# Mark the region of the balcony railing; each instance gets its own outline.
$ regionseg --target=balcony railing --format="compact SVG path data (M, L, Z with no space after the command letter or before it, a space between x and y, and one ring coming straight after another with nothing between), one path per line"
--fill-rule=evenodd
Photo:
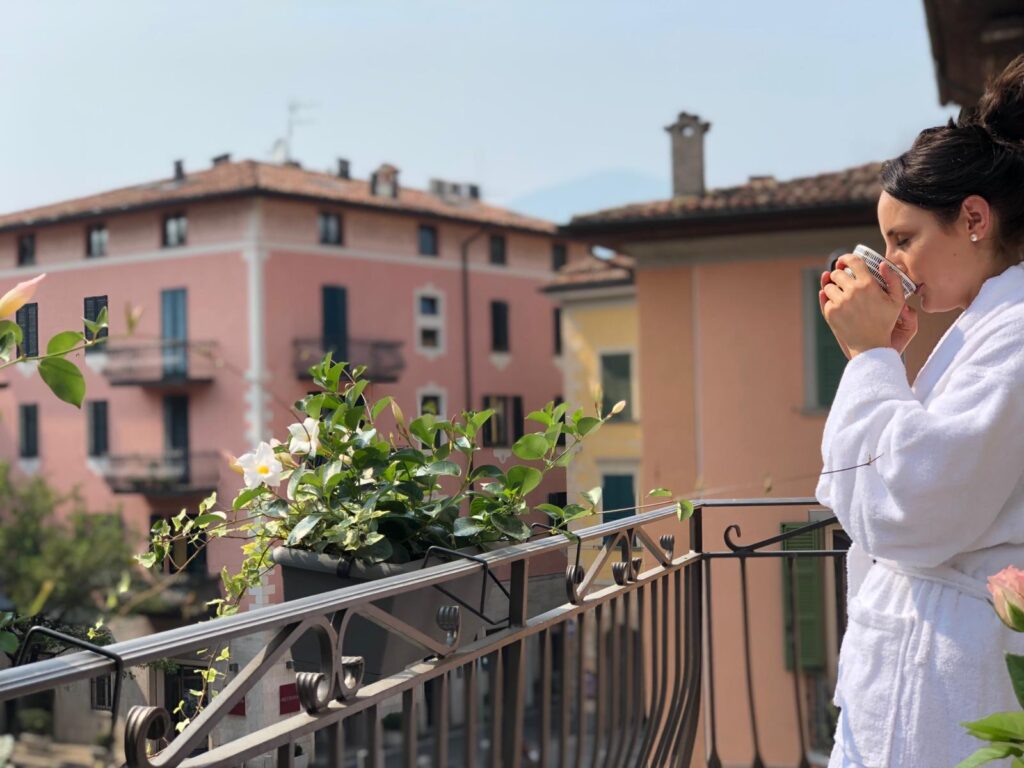
M799 660L802 632L794 630L797 600L795 563L833 561L837 617L843 616L842 548L791 550L772 547L835 525L830 517L755 543L738 544L739 527L708 520L723 510L751 509L758 515L743 522L762 530L770 507L809 508L814 499L704 500L686 524L677 522L674 508L666 508L576 531L582 543L605 542L594 561L584 564L578 543L547 534L524 544L449 563L169 631L0 671L0 700L8 701L117 672L116 683L126 672L163 659L186 658L249 635L260 639L249 663L226 674L226 683L203 711L176 734L171 713L158 702L119 708L120 687L112 692L113 725L124 732L109 758L132 767L226 768L269 755L278 767L311 766L416 766L424 759L434 766L688 766L701 743L704 765L721 767L720 744L750 743L753 754L726 757L747 765L763 765L764 721L789 712L788 764L807 765L811 749L805 717L809 685L797 662L788 686L755 696L753 667L768 660L752 654L751 592L763 591L767 578L749 579L748 569L781 563L782 579L771 579L776 589L789 582L789 651ZM301 706L278 716L276 706L266 722L239 736L237 715L244 710L246 693L280 671L293 645L308 632L319 640L319 671L296 673L292 687ZM347 629L354 614L423 648L423 660L372 683L362 684L363 658L345 655ZM492 627L482 638L460 638L461 611L488 614L444 589L457 580L478 575L485 584L489 572L502 580L501 615L487 618ZM382 610L374 603L402 593L434 594L437 589L457 603L437 612L443 642ZM565 555L564 601L553 607L531 605L531 567ZM735 652L720 658L721 612L743 617L729 634ZM714 526L726 544L720 551L704 549L704 531ZM385 739L383 719L401 722L397 739ZM295 749L315 735L315 755ZM697 734L701 712L707 722L703 741ZM612 579L604 583L599 575L611 564ZM276 702L264 697L261 712ZM429 727L419 727L425 708Z
M332 351L334 360L348 362L352 365L363 365L367 366L366 377L375 382L396 382L403 371L405 365L401 350L403 342L383 340L349 339L342 344L325 338L295 339L293 345L295 373L300 378L310 378L309 369L320 362L328 351Z
M206 341L178 341L166 340L143 344L110 346L105 348L106 356L104 374L112 385L135 385L153 387L212 382L217 365L217 343Z
M104 473L108 484L115 493L137 493L154 496L161 496L206 493L216 490L219 480L219 469L224 460L216 452L169 452L156 455L129 454L125 455L112 455L107 458Z

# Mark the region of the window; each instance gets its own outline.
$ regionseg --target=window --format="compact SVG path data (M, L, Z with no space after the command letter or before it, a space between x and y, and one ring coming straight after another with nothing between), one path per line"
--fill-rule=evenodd
M441 416L443 412L442 407L442 399L440 395L436 394L423 394L420 398L420 414L431 414L435 416Z
M347 311L347 287L326 285L322 289L322 329L323 349L325 353L329 351L333 353L333 360L348 362L349 351L348 344Z
M425 316L435 316L439 315L439 299L435 296L421 296L419 302L419 314Z
M443 295L430 287L416 291L415 297L416 325L415 331L417 351L429 357L435 357L443 353L445 341Z
M559 434L556 443L559 446L566 446L566 436L564 430ZM556 395L553 401L556 408L563 404L564 400L561 395ZM562 422L566 421L564 415L561 420Z
M602 522L605 523L635 515L637 502L636 498L634 476L630 474L602 474L602 497L601 501L602 513ZM612 535L605 538L605 543L613 539ZM636 546L638 542L634 539L631 546Z
M88 401L87 406L87 419L88 423L87 442L87 448L88 456L96 458L108 456L109 450L108 427L108 401Z
M172 574L182 572L195 577L203 577L208 576L206 548L206 534L201 534L200 538L194 542L184 539L177 539L171 542L169 550L169 557L164 560L163 567L164 573ZM159 521L167 518L159 514L155 514L150 517L151 527Z
M97 321L102 311L108 307L108 296L95 296L85 298L84 303L84 318L89 321L93 322ZM108 328L102 328L96 338L99 339L105 339L108 335ZM84 331L87 341L93 338L87 326Z
M805 270L805 403L809 409L830 408L847 362L846 358L821 313L817 297L820 289L820 271L813 269Z
M183 288L161 290L161 333L162 355L162 374L165 379L188 379L187 289Z
M332 245L343 245L343 233L341 216L335 213L330 213L322 212L318 214L318 220L319 240L321 244Z
M623 411L614 418L631 421L633 412L631 390L631 355L627 353L611 353L600 355L602 401L602 413L607 414L617 402L625 400L626 405Z
M561 243L554 243L552 246L552 270L557 272L567 263L567 249L565 244Z
M420 255L437 256L439 252L438 247L438 235L436 227L429 225L420 225L418 232L418 251Z
M505 265L507 260L506 245L506 238L501 235L491 235L489 253L490 259L490 263L496 265Z
M19 236L17 242L17 262L18 266L24 266L36 264L35 251L35 233L30 233Z
M548 495L547 503L563 508L568 504L568 493L565 491L560 491L556 492L550 492Z
M87 258L93 258L105 256L107 254L108 230L105 224L88 226L86 233L86 254Z
M30 303L23 306L16 312L15 319L22 332L22 342L18 349L18 356L38 356L38 303Z
M39 454L38 437L38 404L21 404L19 408L19 433L20 439L19 454L21 458L37 458Z
M91 708L94 710L106 710L108 711L112 709L112 680L110 675L104 675L98 677L92 678L90 682L91 700Z
M554 349L554 354L559 357L562 353L561 311L561 308L557 307L553 309L553 327Z
M491 348L493 352L508 352L510 348L509 335L509 307L507 302L499 301L491 301Z
M523 402L521 396L509 396L487 395L483 397L483 410L493 409L494 414L488 422L483 426L483 446L488 447L509 447L524 434L524 421Z
M185 245L187 240L187 216L183 213L178 213L165 216L163 224L163 247L175 247Z

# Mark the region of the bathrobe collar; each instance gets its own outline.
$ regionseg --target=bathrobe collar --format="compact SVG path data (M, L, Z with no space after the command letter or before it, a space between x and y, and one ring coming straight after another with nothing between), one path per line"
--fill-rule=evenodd
M966 338L982 321L994 315L996 311L1007 305L1024 301L1024 264L1017 264L986 280L974 300L948 329L939 341L915 379L912 389L918 400L925 403L935 391L936 387L950 369L954 358L963 346Z

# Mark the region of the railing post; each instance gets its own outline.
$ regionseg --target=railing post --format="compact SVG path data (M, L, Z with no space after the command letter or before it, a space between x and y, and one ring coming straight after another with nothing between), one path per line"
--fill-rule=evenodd
M525 638L520 638L504 648L504 663L505 679L503 687L503 709L505 716L503 739L503 768L520 768L522 755L526 664L525 655ZM527 618L528 560L522 559L511 564L510 605L510 631L514 631L524 626Z

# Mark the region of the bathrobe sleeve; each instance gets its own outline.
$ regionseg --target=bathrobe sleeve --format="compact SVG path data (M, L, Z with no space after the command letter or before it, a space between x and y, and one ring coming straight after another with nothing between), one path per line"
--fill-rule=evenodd
M1024 473L1024 372L1021 365L1024 339L1006 329L998 329L966 360L956 362L947 386L925 406L912 393L902 361L894 349L876 348L857 356L847 365L826 424L822 445L823 471L816 490L817 500L834 511L851 538L870 555L919 567L933 567L966 550L991 526ZM844 469L871 461L868 466Z

